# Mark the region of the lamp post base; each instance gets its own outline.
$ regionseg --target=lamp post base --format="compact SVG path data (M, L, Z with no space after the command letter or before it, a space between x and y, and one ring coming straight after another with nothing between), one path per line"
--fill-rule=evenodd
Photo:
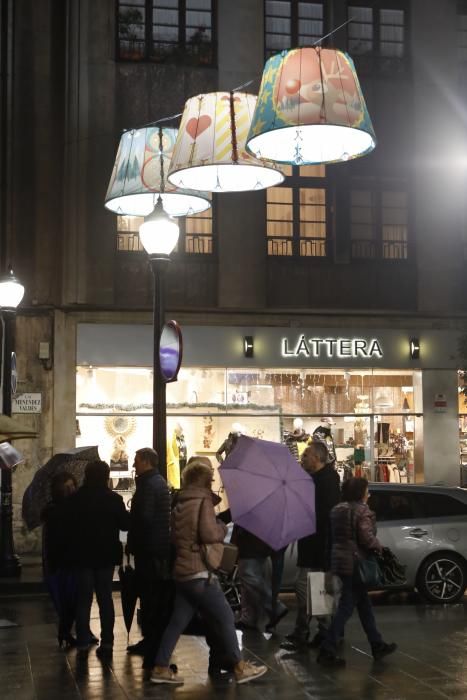
M22 568L18 555L13 555L10 559L0 562L0 578L7 578L20 577Z

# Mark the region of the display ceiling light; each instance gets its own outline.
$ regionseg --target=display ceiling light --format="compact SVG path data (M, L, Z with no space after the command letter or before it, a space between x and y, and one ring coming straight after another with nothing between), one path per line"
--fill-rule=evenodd
M259 190L279 184L285 178L276 163L260 158L255 158L246 151L245 144L257 99L256 95L240 92L217 92L194 96L186 102L169 170L168 180L177 187L216 192L225 192Z
M185 190L177 187L167 181L167 173L177 135L177 128L146 127L125 132L122 136L105 200L105 207L119 215L147 216L153 211L160 193L162 197L163 207L169 216L177 217L197 214L210 207L209 195L205 192Z
M367 154L375 148L376 139L352 60L347 54L337 50L315 47L284 51L273 56L266 62L256 108L247 139L247 150L257 157L263 157L282 163L304 165L345 161Z

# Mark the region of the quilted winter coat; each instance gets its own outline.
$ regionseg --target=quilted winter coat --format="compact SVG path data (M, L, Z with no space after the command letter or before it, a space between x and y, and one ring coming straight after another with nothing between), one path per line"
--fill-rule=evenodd
M227 531L226 525L216 519L211 491L206 488L192 486L181 489L177 497L177 501L172 513L172 538L176 548L176 557L174 571L174 578L180 580L186 580L208 570L199 551L199 543L207 544L222 543Z
M376 520L375 515L365 503L360 502L356 503L342 502L333 508L330 515L331 525L331 571L335 574L342 576L353 575L355 558L360 557L365 558L370 551L381 552L382 546L376 536Z

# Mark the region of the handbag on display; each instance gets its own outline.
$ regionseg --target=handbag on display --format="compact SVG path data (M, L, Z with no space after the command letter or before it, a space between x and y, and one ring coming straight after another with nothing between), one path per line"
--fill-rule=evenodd
M336 594L330 592L329 583L329 573L317 571L315 572L308 572L307 577L307 593L306 597L307 603L307 615L322 616L334 614L336 607ZM332 577L333 582L336 577Z

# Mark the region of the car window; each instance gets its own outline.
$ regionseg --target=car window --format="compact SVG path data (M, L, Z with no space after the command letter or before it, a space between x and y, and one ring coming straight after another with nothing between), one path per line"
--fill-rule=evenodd
M414 494L417 501L418 510L420 511L420 517L432 518L450 516L467 516L467 505L459 500L450 496L444 494L426 493Z
M370 488L370 495L369 506L376 514L377 521L400 520L409 520L419 516L414 512L414 504L411 497L411 492L403 493L399 491L392 491L388 490L371 492Z
M387 490L370 492L369 507L375 512L377 521L410 520L417 518L429 519L438 517L455 516L467 516L467 504L455 498L445 494L429 493L420 493L395 491Z

